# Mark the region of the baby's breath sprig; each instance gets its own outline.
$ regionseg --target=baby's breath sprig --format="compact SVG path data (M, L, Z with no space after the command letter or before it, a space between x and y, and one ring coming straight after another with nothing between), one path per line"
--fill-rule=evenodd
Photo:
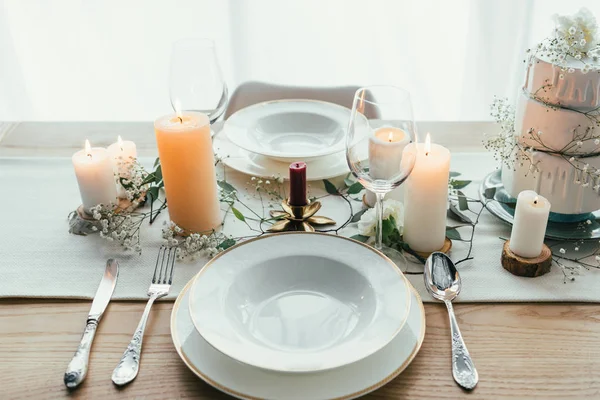
M515 162L522 162L530 159L526 154L522 154L518 151L519 145L515 138L515 112L514 108L509 102L507 98L499 98L495 96L490 108L490 114L500 127L500 132L495 135L486 135L483 144L488 151L492 152L495 159L512 168Z
M205 257L212 258L217 254L237 243L236 239L229 237L222 233L214 230L203 233L193 233L185 236L184 230L172 222L165 222L162 231L162 236L169 248L176 248L177 255L177 259L181 261L193 261L200 257Z

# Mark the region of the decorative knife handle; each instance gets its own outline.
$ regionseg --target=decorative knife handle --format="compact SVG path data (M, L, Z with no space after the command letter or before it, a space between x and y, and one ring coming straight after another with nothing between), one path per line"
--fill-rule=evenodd
M449 315L452 339L452 371L454 379L460 386L466 389L471 390L478 384L478 373L471 358L463 339L455 316L452 304L450 301L445 301Z
M79 345L73 357L68 366L64 376L64 382L68 389L72 389L78 386L85 379L88 369L88 364L91 347L96 331L98 324L98 320L94 319L88 319L86 326Z

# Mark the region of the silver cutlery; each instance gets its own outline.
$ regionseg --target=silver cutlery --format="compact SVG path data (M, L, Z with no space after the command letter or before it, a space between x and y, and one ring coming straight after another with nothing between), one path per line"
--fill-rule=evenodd
M462 337L454 312L451 301L456 298L460 292L461 288L461 280L457 270L453 262L446 254L439 252L434 252L427 258L425 266L424 275L425 285L430 294L435 298L444 302L448 310L449 315L452 339L452 371L454 379L461 387L470 390L474 388L477 384L479 379L478 374Z
M154 301L168 294L172 283L174 268L174 264L176 257L176 248L169 248L162 246L159 251L152 280L148 292L149 299L145 308L144 312L133 336L119 363L113 372L112 377L113 383L120 386L129 383L135 379L139 371L141 357L142 343L145 329L149 314Z
M99 322L111 298L117 281L119 268L116 260L108 258L102 279L93 300L91 308L86 322L86 326L79 345L73 357L68 366L64 376L64 383L70 390L76 387L85 379L88 369L88 365L91 347Z

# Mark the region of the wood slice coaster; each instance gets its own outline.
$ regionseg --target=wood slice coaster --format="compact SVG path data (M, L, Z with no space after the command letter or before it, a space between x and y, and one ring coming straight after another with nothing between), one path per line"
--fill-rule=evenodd
M509 240L504 243L501 259L501 262L504 268L515 275L525 277L536 277L544 275L550 271L552 263L552 253L549 247L544 244L540 256L533 258L524 258L519 256L512 252L509 246L510 242Z
M452 247L452 241L447 237L446 237L442 248L436 251L441 252L447 254L449 253ZM421 252L412 250L414 251L414 252L424 259L427 259L432 252Z

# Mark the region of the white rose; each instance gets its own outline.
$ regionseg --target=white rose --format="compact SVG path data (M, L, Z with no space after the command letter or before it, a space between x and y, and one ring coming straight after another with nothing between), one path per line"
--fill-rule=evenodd
M387 219L391 216L393 216L400 234L402 234L404 216L403 205L401 202L394 200L384 200L383 209L383 220ZM358 229L360 234L366 236L374 236L375 234L377 221L375 208L371 208L362 214L360 221L358 223Z
M595 16L585 7L579 10L575 15L565 16L554 15L553 18L556 25L556 33L559 38L569 38L574 40L570 44L572 47L583 52L586 52L595 47L600 43L598 36L598 26Z

